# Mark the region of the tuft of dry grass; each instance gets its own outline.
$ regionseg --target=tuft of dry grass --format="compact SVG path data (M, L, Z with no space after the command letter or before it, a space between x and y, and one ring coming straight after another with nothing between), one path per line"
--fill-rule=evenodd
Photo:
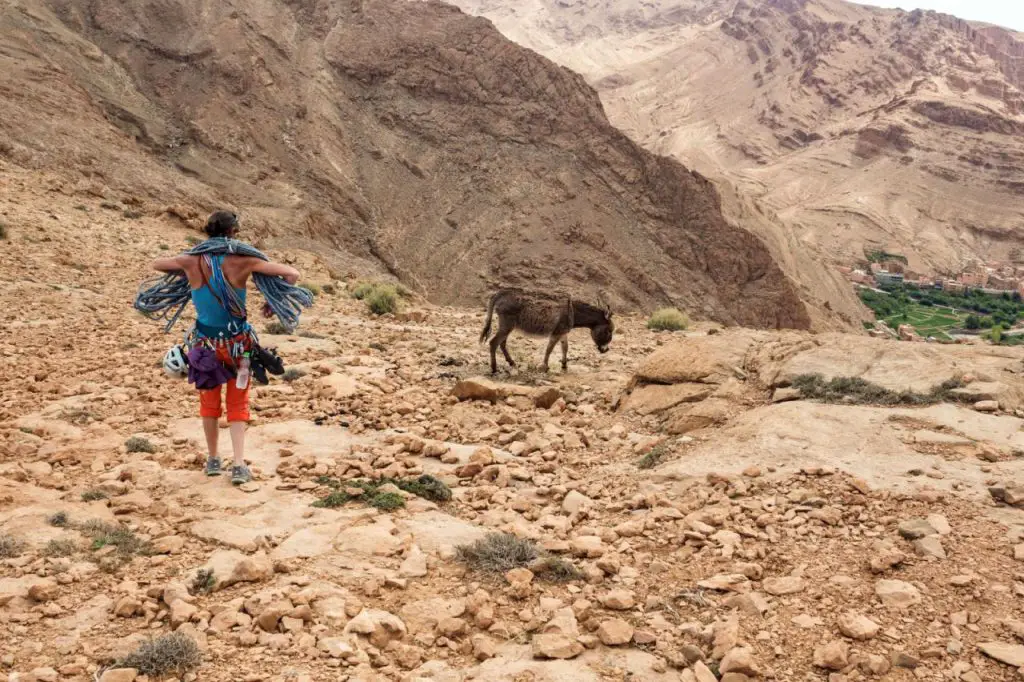
M48 557L67 557L76 553L78 548L75 542L69 539L53 539L47 543L43 550L43 554Z
M474 569L491 574L503 574L510 570L528 566L539 557L540 553L533 541L519 538L511 533L494 532L470 544L456 546L457 557Z
M509 533L496 532L491 533L472 543L456 547L457 558L479 572L495 575L502 575L508 571L517 568L529 568L538 578L552 582L567 582L584 579L585 575L575 564L563 558L550 555L539 550L533 540L523 539Z
M663 308L654 312L648 321L647 326L650 329L656 331L682 331L689 327L690 321L687 315L675 308Z
M116 668L134 668L141 674L152 677L165 676L173 673L180 676L199 666L202 660L202 653L194 640L183 633L173 632L144 643L136 650L116 663Z
M7 534L0 534L0 558L14 558L21 555L25 548L25 543L19 539Z
M130 438L125 442L125 446L128 453L143 453L152 454L156 452L156 447L152 442L145 438L136 436Z

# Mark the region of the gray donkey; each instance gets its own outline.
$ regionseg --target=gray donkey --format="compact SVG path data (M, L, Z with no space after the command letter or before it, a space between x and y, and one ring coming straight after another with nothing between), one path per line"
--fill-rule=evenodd
M548 372L549 358L556 344L561 342L563 371L567 369L568 333L574 328L585 327L591 329L591 336L600 354L607 352L614 333L611 308L600 297L598 306L572 300L572 297L506 288L495 293L488 302L486 322L480 338L481 344L490 336L494 312L498 314L499 328L489 342L492 375L497 372L496 352L499 347L510 367L516 367L507 349L507 339L513 330L517 329L530 336L549 336L549 342L544 357L543 370Z

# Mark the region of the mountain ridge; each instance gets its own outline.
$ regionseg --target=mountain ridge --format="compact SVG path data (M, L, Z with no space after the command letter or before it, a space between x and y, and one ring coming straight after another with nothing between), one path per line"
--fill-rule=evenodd
M844 326L852 323L820 306L807 306L758 238L722 219L717 192L701 175L640 148L607 121L597 94L577 75L504 39L489 23L441 3L269 0L211 5L200 0L157 0L125 7L81 0L51 0L43 6L18 1L5 9L2 129L11 142L4 155L12 164L58 171L70 180L66 190L115 196L148 210L190 216L194 209L229 204L245 212L251 236L284 243L300 241L330 254L341 273L370 274L381 266L438 303L476 303L499 284L571 288L592 296L604 288L620 307L645 309L672 304L725 323L775 327Z
M1024 208L1019 200L1024 174L1024 147L1017 132L1024 123L1022 90L1024 40L1018 32L925 11L904 12L831 0L790 0L759 3L731 0L704 3L676 0L649 3L640 8L618 1L535 2L512 5L502 0L460 0L464 10L491 18L506 35L584 74L599 90L611 120L650 150L674 156L710 178L721 188L730 185L781 223L761 229L747 224L768 243L781 230L814 253L811 259L846 265L874 248L906 253L915 271L955 272L971 259L1006 260L1019 249L1024 228ZM814 289L814 279L791 269L787 275ZM565 26L573 26L572 41L563 35Z

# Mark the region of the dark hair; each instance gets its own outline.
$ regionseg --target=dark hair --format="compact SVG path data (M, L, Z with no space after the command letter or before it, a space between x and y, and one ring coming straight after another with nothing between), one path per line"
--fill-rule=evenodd
M205 227L205 231L209 237L213 238L218 237L229 237L234 234L238 226L238 218L235 213L228 211L215 211L208 219Z

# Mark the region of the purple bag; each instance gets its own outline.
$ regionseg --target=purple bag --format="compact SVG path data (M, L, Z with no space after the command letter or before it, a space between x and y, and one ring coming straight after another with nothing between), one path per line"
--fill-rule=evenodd
M196 346L188 354L188 382L194 384L198 390L205 390L217 388L231 379L234 375L218 357L215 351L202 346Z

